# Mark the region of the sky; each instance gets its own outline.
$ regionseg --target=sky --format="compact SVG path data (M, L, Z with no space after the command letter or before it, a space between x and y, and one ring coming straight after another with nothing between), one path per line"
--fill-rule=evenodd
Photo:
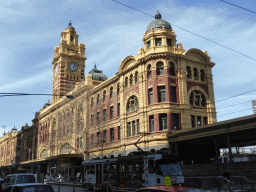
M154 18L135 10L122 5L112 0L0 0L0 68L0 93L16 93L51 94L52 82L52 63L54 47L59 45L61 32L65 30L70 19L79 36L79 42L85 43L86 49L85 54L87 58L85 70L85 76L93 68L94 64L110 78L117 72L122 59L130 55L137 55L140 47L144 47L142 39L148 25ZM256 70L255 66L256 60L255 50L256 46L256 33L255 14L218 0L138 0L118 0L129 6L153 16L157 10L161 13L162 19L170 23L177 37L177 43L182 43L184 49L197 48L201 50L207 50L212 62L216 64L212 69L217 115L217 122L253 114L251 100L256 100L255 84L256 78ZM0 98L0 136L15 126L19 131L26 123L30 126L35 115L51 97L47 96L13 96ZM241 1L237 0L226 0L228 2L256 12L256 2L252 0ZM237 51L235 52L193 34L194 33Z

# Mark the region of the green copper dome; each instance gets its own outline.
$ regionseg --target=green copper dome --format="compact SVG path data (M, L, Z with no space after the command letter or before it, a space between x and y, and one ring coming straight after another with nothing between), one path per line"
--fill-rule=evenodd
M164 25L165 29L172 29L171 25L166 21L165 21L161 19L161 14L157 11L156 15L155 16L155 20L150 23L147 28L146 32L150 31L152 27L154 29L152 30L161 29Z
M106 81L108 79L106 75L104 75L102 70L98 70L96 66L96 64L95 64L93 69L88 73L91 74L92 78L92 80L102 81Z
M76 29L72 26L71 19L69 23L69 25L64 29L71 29L75 30Z

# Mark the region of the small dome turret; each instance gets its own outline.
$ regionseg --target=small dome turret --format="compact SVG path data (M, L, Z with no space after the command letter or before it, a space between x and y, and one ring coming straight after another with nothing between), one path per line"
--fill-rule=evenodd
M96 66L96 62L94 66L94 68L88 73L92 76L92 80L101 81L106 81L108 79L106 75L104 75L102 70L98 70Z
M69 25L64 29L71 29L75 30L76 29L72 26L71 19L69 23Z
M162 20L161 18L161 14L157 11L156 15L155 16L155 20L150 23L147 28L146 32L150 31L152 27L154 31L156 29L161 29L164 25L164 28L168 29L172 29L171 25L166 21Z
M14 128L11 129L10 133L14 133L18 131L16 127L15 129L15 125Z

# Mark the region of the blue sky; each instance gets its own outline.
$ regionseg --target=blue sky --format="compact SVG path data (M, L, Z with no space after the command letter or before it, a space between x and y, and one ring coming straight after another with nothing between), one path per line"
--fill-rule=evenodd
M143 46L142 39L148 25L154 18L128 8L110 0L43 0L0 0L0 7L0 56L1 60L0 65L0 92L31 93L36 94L42 93L51 94L52 78L52 61L54 47L60 44L60 34L68 24L71 15L72 22L79 36L79 42L85 43L86 49L85 53L87 58L85 71L86 75L93 67L96 61L98 67L110 78L117 72L122 59L129 55L137 55L139 48ZM173 26L175 25L212 40L256 59L255 53L256 43L256 35L255 14L222 2L218 0L162 0L158 1L152 0L120 0L121 2L154 16L157 10L161 13L162 19L168 21L172 26L177 37L177 43L182 43L185 49L196 48L207 51L212 61L216 64L212 71L213 77L215 97L216 101L255 89L256 72L255 61L224 48ZM0 108L0 136L3 132L2 126L6 125L6 132L14 126L19 129L28 122L30 126L35 113L52 98L46 96L17 96L13 97L1 97ZM251 100L255 99L256 91L216 103L218 121L235 118L252 114L252 108ZM256 12L256 3L252 0L241 1L237 0L226 0L229 2ZM234 113L241 110L245 111Z

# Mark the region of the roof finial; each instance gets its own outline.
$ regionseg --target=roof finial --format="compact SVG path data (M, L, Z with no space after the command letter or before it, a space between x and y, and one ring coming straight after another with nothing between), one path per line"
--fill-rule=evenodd
M161 15L157 9L157 12L155 16L155 19L161 19Z
M94 69L97 69L96 64L96 63L95 61Z
M65 28L67 29L71 29L75 30L76 29L72 26L71 19L67 27Z
M70 20L70 24L71 22L71 7L70 10L70 14L69 12Z

